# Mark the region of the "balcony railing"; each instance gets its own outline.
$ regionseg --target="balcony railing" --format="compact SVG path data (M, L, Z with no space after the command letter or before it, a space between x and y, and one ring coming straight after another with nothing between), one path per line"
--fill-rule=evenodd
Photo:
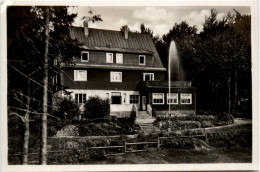
M142 85L145 85L146 87L150 86L159 87L169 87L169 82L167 81L144 81L143 80ZM171 87L190 87L192 86L192 82L190 81L171 81L170 83Z

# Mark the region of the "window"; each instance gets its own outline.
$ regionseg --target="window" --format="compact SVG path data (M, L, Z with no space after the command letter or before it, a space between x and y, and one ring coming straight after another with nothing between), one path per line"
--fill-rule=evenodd
M87 81L87 71L85 70L74 70L74 81Z
M153 104L164 104L164 94L162 93L153 93Z
M125 104L126 102L126 93L122 94L124 95L123 98L124 96L123 101Z
M85 51L82 51L81 54L81 61L84 62L88 62L89 60L89 52Z
M113 53L106 53L106 62L109 63L113 63Z
M181 101L180 99L181 103L182 104L192 104L192 94L181 93L180 95Z
M121 63L122 65L123 61L123 54L118 54L117 52L116 57L116 63Z
M113 82L122 82L122 72L110 72L110 81Z
M139 55L139 65L145 65L145 56L143 55Z
M130 104L139 104L139 95L130 95Z
M176 93L170 93L170 96L169 93L167 93L167 104L178 104L178 94Z
M86 102L86 94L75 94L75 99L76 103L78 103L83 104L81 103L85 104Z
M111 95L111 104L121 104L122 100L121 101L122 97L121 99L121 93L119 92L112 92Z
M155 80L154 79L154 73L143 73L143 81Z

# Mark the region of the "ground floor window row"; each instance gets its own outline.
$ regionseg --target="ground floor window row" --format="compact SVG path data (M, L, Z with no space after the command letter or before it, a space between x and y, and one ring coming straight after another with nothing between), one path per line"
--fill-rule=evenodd
M167 93L166 96L166 103L169 104L179 104L179 100L180 102L180 104L192 104L192 94L190 93ZM120 92L112 92L111 95L111 99L109 95L109 93L106 93L107 98L109 98L110 98L110 102L112 104L125 104L126 102L126 95L124 92L122 96ZM161 104L165 104L165 94L163 93L153 93L152 96L152 104L156 104L160 105ZM76 103L82 104L86 103L87 98L87 94L75 94L75 99ZM138 95L129 95L129 103L132 104L139 104L140 102L140 96ZM179 98L179 94L180 96L180 101Z
M190 93L179 93L181 94L175 93L167 93L166 100L167 104L179 104L179 94L180 96L180 104L192 104L192 94ZM152 98L152 103L155 104L165 104L164 102L165 98L164 97L164 93L153 93Z

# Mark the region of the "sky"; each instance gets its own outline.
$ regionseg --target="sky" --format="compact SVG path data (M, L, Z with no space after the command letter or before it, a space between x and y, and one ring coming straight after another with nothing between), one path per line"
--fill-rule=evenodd
M98 6L94 6L90 7L86 6L81 6L77 7L70 7L70 12L79 13L73 24L75 26L82 26L83 22L82 18L85 16L89 16L88 13L89 9L92 8L96 14L100 14L103 21L94 23L89 23L89 28L95 28L111 30L120 30L122 25L127 25L133 31L140 31L140 24L144 23L146 27L148 27L153 30L154 36L157 35L161 36L169 31L173 27L175 23L179 23L185 21L191 26L196 25L199 32L202 30L203 24L205 20L205 16L209 16L212 8L214 8L218 11L217 19L223 19L223 17L227 15L228 11L234 14L233 8L242 14L250 14L250 7L248 6L206 6L198 7L200 6L166 6L168 7L160 6Z

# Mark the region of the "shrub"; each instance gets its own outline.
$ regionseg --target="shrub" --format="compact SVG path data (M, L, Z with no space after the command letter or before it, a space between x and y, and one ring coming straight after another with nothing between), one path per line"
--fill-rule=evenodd
M219 126L220 125L224 125L233 124L234 122L234 117L229 113L218 113L215 117L215 125Z
M110 114L110 108L109 99L101 99L100 97L96 96L94 97L89 97L89 98L84 106L85 107L85 111L84 111L87 116L88 117L93 119L94 118L103 118Z
M79 115L80 115L80 110L76 102L70 97L69 98L65 97L66 98L57 98L53 101L55 102L54 107L54 113L53 111L54 116L55 116L61 119L62 123L63 122L67 120L71 120L75 117Z
M136 117L136 112L134 111L132 111L129 118L128 119L128 123L131 127L135 125Z
M79 136L78 128L76 126L70 125L68 125L66 126L57 132L56 137L71 136Z

